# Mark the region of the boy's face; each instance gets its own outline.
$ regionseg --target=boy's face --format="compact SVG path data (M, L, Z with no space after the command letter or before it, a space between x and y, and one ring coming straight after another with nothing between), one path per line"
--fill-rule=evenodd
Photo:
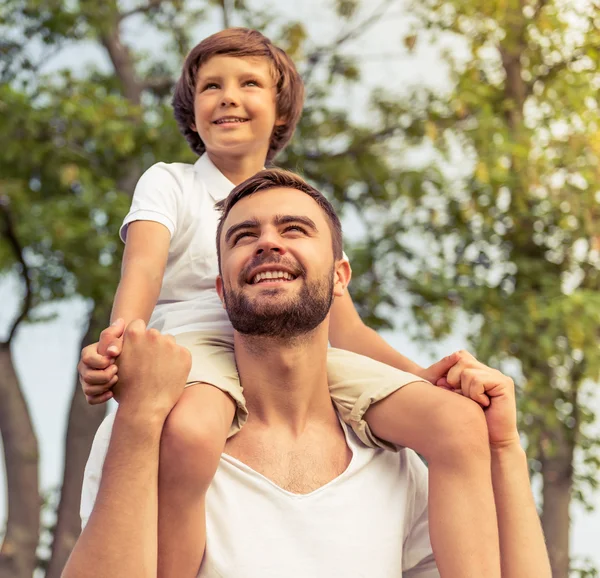
M217 55L211 58L198 70L194 110L195 122L192 128L197 131L209 153L221 156L243 156L260 154L264 163L275 124L283 124L276 117L276 88L269 61L262 57L238 57Z

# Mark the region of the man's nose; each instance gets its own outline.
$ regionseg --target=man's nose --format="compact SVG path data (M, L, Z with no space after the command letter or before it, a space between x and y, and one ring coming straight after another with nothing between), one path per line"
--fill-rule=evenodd
M285 249L279 239L275 234L263 234L260 238L257 245L256 250L256 255L260 255L264 253L274 253L282 255L286 252Z

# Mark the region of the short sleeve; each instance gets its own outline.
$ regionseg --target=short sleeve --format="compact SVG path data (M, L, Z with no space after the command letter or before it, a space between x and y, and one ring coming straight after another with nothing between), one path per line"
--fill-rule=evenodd
M406 536L403 546L403 578L441 578L434 558L429 535L428 512L428 473L425 465L414 451L406 449L407 459L407 466L409 470L412 488L410 488L414 501L411 505L412 514L410 518Z
M88 460L85 467L80 508L80 515L83 529L87 523L92 512L99 489L103 466L108 449L115 416L114 412L105 418L96 432Z
M127 227L131 222L141 220L157 222L163 224L169 231L172 238L177 228L177 214L178 202L182 194L182 188L174 173L172 166L165 163L157 163L149 168L141 177L136 185L130 209L126 216L120 229L121 240L126 241Z

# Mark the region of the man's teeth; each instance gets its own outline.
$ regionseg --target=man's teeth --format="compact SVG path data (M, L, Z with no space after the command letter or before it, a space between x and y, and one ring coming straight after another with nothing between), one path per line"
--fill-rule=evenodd
M282 271L267 271L256 274L251 283L258 283L264 280L273 280L279 279L292 280L296 277L286 272Z

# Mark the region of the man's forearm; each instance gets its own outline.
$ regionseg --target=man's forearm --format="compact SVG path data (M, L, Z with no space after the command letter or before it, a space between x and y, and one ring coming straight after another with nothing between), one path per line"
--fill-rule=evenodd
M157 417L132 413L120 407L117 412L97 498L92 514L73 551L63 573L64 578L157 578L158 471L160 440L164 419Z
M544 538L531 489L525 452L516 442L514 445L492 449L492 477L498 520L503 578L551 578L551 572Z

